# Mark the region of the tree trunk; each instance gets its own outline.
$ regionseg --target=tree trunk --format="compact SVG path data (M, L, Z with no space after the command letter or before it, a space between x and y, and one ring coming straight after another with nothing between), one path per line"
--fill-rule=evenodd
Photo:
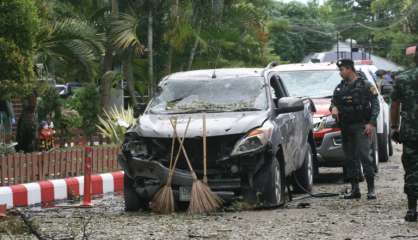
M135 93L135 88L133 75L132 64L132 49L128 49L127 52L126 56L124 57L122 61L123 69L123 74L124 78L127 82L128 89L130 96L131 97L133 106L137 106L138 104Z
M179 13L178 15L179 7L179 0L174 0L173 3L173 5L171 7L171 23L173 28L174 26L174 24L178 24L179 18ZM173 51L174 47L170 44L169 43L169 47L167 61L167 65L166 74L171 74L172 70L172 62L174 50Z
M149 68L148 66L149 78L149 92L148 97L151 98L154 94L154 88L155 90L154 81L154 76L153 49L153 10L152 6L149 7L148 22L148 55L149 63L148 61Z
M23 151L26 153L30 152L34 152L37 148L36 143L37 130L38 130L37 124L38 122L36 110L37 106L37 93L34 91L31 95L24 97L22 103L22 112L18 122L17 128L16 139L18 143L16 147L16 151Z
M101 108L105 110L109 110L110 106L110 102L112 83L112 79L108 78L103 78L102 77L100 86L101 98ZM108 37L105 51L105 55L103 61L103 68L102 75L103 75L107 72L112 70L113 68L113 52L114 50L113 45L110 39L109 33L108 32L107 37ZM118 0L112 0L112 4L111 2L112 7L111 14L112 18L116 18L117 17L119 12L118 5Z
M166 72L167 76L169 73L170 75L172 71L172 67L173 51L173 47L170 45L169 47L167 61L167 67Z
M112 54L113 50L112 44L108 42L105 50L105 54L103 62L103 68L102 77L100 83L101 101L101 108L106 110L109 108L110 102L111 83L111 79L105 78L103 78L104 74L107 72L112 70L113 64L113 58Z

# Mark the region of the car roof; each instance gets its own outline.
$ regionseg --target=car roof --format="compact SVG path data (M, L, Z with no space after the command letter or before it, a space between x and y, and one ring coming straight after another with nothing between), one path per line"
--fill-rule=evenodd
M295 64L289 64L279 65L271 69L273 71L293 71L297 70L302 71L321 70L337 70L337 65L336 67L335 63L297 63Z
M295 71L332 71L339 70L334 62L328 62L326 63L306 63L288 64L280 65L275 67L270 70L273 71L277 71L280 76L280 72ZM357 63L359 64L355 64L355 67L356 71L361 71L365 76L368 81L374 85L375 85L374 79L374 75L377 70L378 70L376 66L372 64L367 64Z
M196 80L211 79L214 73L215 73L217 79L239 78L240 77L262 77L263 68L221 68L216 70L212 69L199 70L180 72L174 73L165 77L162 81L173 80Z
M280 65L273 68L272 67L272 71L283 71L281 72L288 71L305 71L326 70L339 70L334 62L328 62L326 63L306 63L288 64ZM371 64L355 64L356 71L357 70L361 70L366 69L370 70L374 72L377 71L377 67Z

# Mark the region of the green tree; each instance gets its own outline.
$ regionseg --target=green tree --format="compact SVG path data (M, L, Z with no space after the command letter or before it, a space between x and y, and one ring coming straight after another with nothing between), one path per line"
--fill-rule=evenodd
M104 50L103 44L104 40L102 36L98 34L95 28L91 26L88 22L74 18L69 18L56 21L49 20L43 25L41 34L38 38L37 44L34 50L36 54L35 58L37 63L42 63L46 65L51 73L57 78L66 79L72 79L86 82L90 82L94 80L98 73L98 62Z
M269 29L270 43L274 53L280 56L282 60L290 62L299 62L306 56L311 53L327 50L336 42L334 32L334 25L322 19L319 5L313 1L307 5L296 2L291 2L287 4L281 3L276 3L272 13L272 19L268 26Z
M95 83L89 83L84 87L78 90L77 91L70 101L70 105L79 113L82 119L82 127L83 131L86 136L93 136L96 132L96 124L98 120L98 116L100 112L100 94L97 87Z
M24 54L13 42L0 38L0 94L1 98L9 98L12 96L24 95L30 92L33 86L33 79L32 62L30 57L28 54Z
M33 52L33 46L38 29L39 21L34 3L30 0L18 0L12 1L4 0L0 0L0 62L1 66L0 75L0 95L4 96L28 94L32 86L34 77L32 64Z
M359 0L355 1L349 0L328 0L321 9L321 14L322 18L334 23L337 31L341 32L342 39L352 38L367 49L371 49L377 54L383 57L386 57L400 64L407 65L408 61L404 54L405 48L418 42L418 4L416 1L406 0L393 1L387 0Z

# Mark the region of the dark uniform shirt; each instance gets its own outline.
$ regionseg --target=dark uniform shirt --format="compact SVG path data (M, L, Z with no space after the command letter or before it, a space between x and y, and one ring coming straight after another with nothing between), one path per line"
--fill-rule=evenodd
M394 86L394 90L392 94L392 101L399 101L402 105L401 115L402 119L400 133L402 143L403 142L414 142L418 143L418 67L404 72L396 77L396 81Z
M378 93L376 87L371 83L359 76L357 80L351 83L347 83L344 79L335 89L331 103L331 109L334 105L338 108L339 112L340 125L343 127L350 124L363 123L369 123L375 126L377 125L377 118L380 111L380 107L378 99Z

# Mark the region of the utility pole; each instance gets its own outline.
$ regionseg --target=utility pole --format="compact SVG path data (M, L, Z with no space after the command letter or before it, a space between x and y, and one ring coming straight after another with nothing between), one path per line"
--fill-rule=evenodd
M350 38L350 48L351 60L353 60L353 56L352 43L352 38Z
M339 32L337 32L337 59L338 61L340 57L339 54L340 56L339 51Z

